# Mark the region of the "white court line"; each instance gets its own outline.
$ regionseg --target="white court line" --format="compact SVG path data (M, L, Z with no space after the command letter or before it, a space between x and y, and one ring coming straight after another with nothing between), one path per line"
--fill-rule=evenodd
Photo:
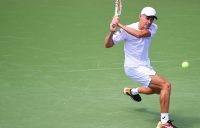
M172 59L170 60L159 60L161 61L157 60L151 61L153 63L157 63L168 62L172 62L176 61ZM180 62L183 61L190 61L188 62L193 61L200 61L200 58L192 58L194 59L190 58L192 59L181 59Z
M118 70L124 68L122 67L120 68L103 68L99 69L101 68L95 69L96 68L92 69L87 69L75 70L67 71L70 72L81 72L94 71L99 71L112 70Z
M123 65L122 67L114 68L100 68L86 69L76 70L66 71L69 72L81 72L94 71L100 71L113 70L118 70L123 69ZM161 63L172 62L175 60L163 60L159 61L150 61L153 63ZM189 59L186 61L199 61L200 59Z

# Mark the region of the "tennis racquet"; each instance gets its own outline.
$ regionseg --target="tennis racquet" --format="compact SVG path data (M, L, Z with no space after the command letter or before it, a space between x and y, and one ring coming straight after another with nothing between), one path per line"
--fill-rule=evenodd
M114 16L120 17L119 16L121 15L122 9L122 1L120 0L115 0L115 12Z

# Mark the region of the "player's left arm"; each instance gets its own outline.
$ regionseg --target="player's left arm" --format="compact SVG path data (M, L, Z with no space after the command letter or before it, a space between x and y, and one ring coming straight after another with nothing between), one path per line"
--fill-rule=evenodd
M118 26L125 30L126 32L138 38L145 37L150 37L151 36L151 32L147 29L141 30L140 31L133 28L128 27L120 23L118 23Z

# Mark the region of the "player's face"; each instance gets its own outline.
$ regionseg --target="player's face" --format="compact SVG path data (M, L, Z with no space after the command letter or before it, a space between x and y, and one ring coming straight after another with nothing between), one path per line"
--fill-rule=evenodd
M143 29L148 29L153 22L154 21L154 17L150 16L142 15L140 15L139 19L140 17L140 22L139 20L140 24L140 28Z

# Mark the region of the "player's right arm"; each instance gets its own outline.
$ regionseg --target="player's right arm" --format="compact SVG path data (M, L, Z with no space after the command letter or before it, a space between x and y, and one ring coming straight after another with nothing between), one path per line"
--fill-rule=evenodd
M128 27L120 23L118 23L118 26L123 29L128 33L138 38L146 37L150 37L151 35L150 31L147 29L140 30L140 31L133 28Z

